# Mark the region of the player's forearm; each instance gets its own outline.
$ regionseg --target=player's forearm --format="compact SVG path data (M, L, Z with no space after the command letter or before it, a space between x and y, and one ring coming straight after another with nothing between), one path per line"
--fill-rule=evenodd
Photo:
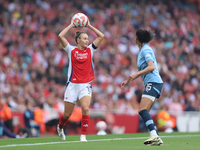
M104 38L104 34L97 29L91 25L89 25L88 28L95 32L98 37L102 39Z
M73 28L73 25L70 24L70 25L66 27L66 28L62 30L58 36L60 37L58 38L62 38L65 37L65 36L70 29Z
M139 76L150 73L151 72L155 70L155 68L152 64L152 66L148 66L144 69L140 71L137 72L138 76Z

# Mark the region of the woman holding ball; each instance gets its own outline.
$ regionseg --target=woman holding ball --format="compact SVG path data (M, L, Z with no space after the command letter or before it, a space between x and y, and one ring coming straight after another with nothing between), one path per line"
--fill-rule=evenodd
M92 30L92 31L96 33L97 37L89 46L89 39L87 33L78 31L76 32L75 39L77 46L73 46L69 44L69 43L65 37L69 30L76 27L74 24L73 19L71 19L71 23L64 29L63 29L59 35L59 38L62 44L63 48L68 54L69 60L68 79L65 92L64 95L64 106L65 106L63 115L60 118L59 123L57 127L58 135L60 139L61 140L65 140L65 137L63 129L68 119L71 115L72 113L77 100L80 100L80 102L82 110L82 115L81 132L80 141L87 142L86 138L86 134L88 127L90 118L89 113L89 107L91 102L92 88L90 82L95 78L94 73L93 64L92 60L93 54L97 49L104 37L104 34L90 24L88 17L87 19L87 23L85 27L86 27Z

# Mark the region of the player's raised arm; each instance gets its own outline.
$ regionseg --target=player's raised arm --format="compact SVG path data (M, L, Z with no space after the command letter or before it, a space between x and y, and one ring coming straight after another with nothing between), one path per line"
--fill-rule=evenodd
M86 26L87 27L96 33L97 37L98 36L94 41L95 46L98 47L103 39L104 38L104 34L90 24L89 20L88 18L88 22Z
M58 35L61 42L64 48L65 47L68 45L68 42L66 38L65 37L65 36L71 28L75 27L73 23L73 22L72 18L71 21L70 25L69 25L64 29L61 31L59 35Z

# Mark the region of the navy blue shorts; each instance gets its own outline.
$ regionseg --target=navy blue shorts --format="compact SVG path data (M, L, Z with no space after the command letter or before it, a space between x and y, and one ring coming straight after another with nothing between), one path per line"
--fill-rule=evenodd
M159 98L162 90L163 84L164 83L160 83L150 82L146 84L145 89L143 92L144 95L149 95L154 97Z

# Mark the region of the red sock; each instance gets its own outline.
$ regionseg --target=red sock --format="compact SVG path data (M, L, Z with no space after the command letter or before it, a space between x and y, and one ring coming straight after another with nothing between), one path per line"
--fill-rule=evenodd
M68 119L65 119L62 114L59 121L59 128L62 129L63 129L63 128L65 125Z
M90 116L88 115L82 115L82 119L81 128L81 134L86 135L87 130L89 125Z

